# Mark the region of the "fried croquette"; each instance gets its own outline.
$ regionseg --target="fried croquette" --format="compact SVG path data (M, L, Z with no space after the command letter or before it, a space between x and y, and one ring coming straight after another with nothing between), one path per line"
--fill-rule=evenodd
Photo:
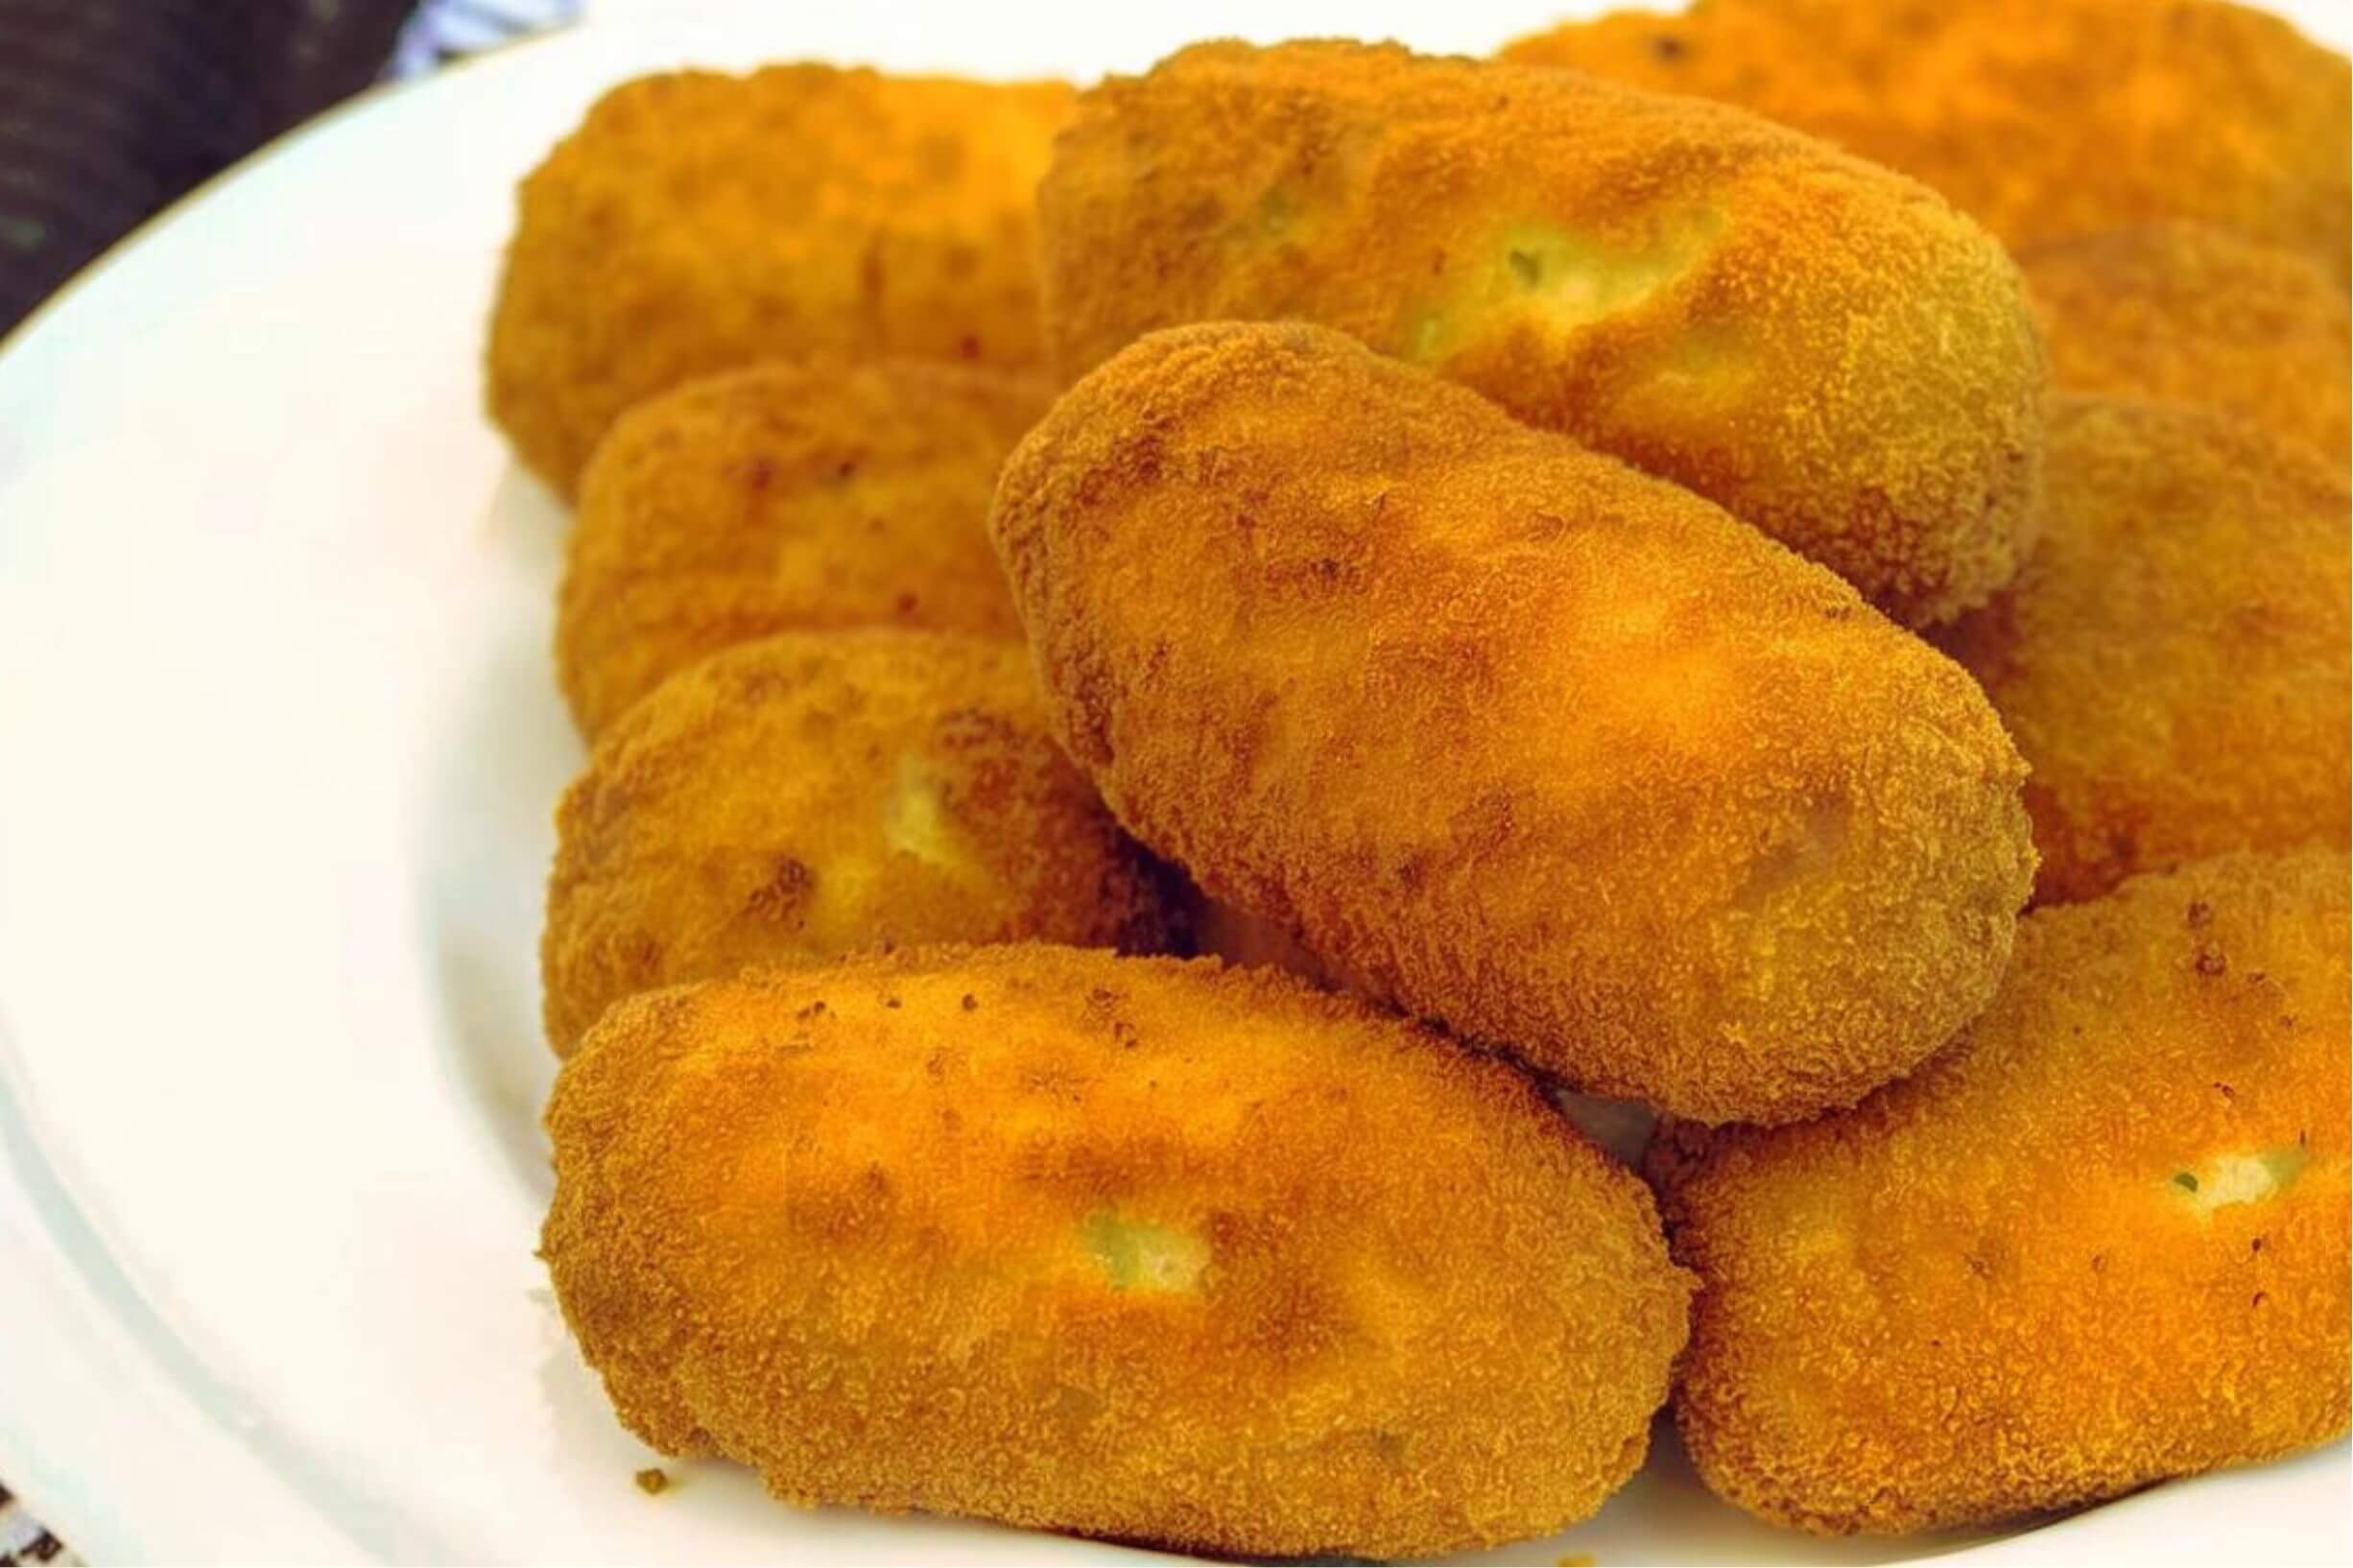
M1515 420L1475 393L1311 325L1215 323L1149 335L1071 390L1009 460L990 519L1064 744L1129 830L1219 899L1273 923L1382 996L1597 1092L1642 1099L1699 1120L1783 1121L1851 1103L1945 1043L1991 997L2033 868L2017 754L1967 674L1871 610L1849 586L1688 492Z
M736 1458L787 1501L978 1516L1029 1527L1248 1556L1415 1555L1539 1535L1588 1515L1639 1466L1686 1327L1690 1279L1669 1264L1648 1192L1581 1138L1524 1078L1432 1033L1274 972L1024 944L939 949L654 992L613 1009L561 1072L548 1116L558 1180L542 1246L565 1317L626 1425L663 1452Z
M2056 386L2080 392L2198 402L2231 411L2310 448L2341 471L2348 464L2348 361L2353 349L2346 291L2307 255L2263 247L2209 226L2168 222L2041 248L2020 257L2052 358Z
M2028 917L2000 997L1956 1050L1854 1109L1799 1127L1670 1133L1652 1154L1676 1251L1702 1279L1691 1345L1680 1375L1677 1420L1699 1475L1726 1499L1772 1522L1824 1533L1896 1532L1996 1522L2111 1498L2160 1480L2288 1454L2343 1435L2348 1414L2347 860L2341 852L2232 856L2129 882L2108 897Z
M748 964L811 962L865 948L927 941L1040 939L1154 952L1168 943L1165 874L1122 835L1085 780L1056 748L1023 648L941 632L877 630L781 635L729 649L673 677L606 729L560 806L542 946L545 1021L551 1045L562 1056L612 1003L638 990L733 974Z
M525 463L566 497L605 430L625 408L686 381L765 359L825 352L1030 366L1042 361L1033 193L1073 96L1064 83L999 84L803 64L767 67L743 78L693 70L640 78L613 89L525 181L489 332L487 404Z
M2342 281L2348 242L2350 82L2344 58L2309 42L2283 19L2247 8L2203 0L1699 0L1681 16L1627 11L1517 40L1502 57L1528 65L1564 66L1659 91L1694 94L1737 105L1829 140L1932 185L2020 249L2164 217L2204 221L2312 255Z
M2129 876L2232 850L2320 843L2343 848L2353 826L2353 673L2349 673L2348 509L2353 507L2343 471L2231 416L2191 405L2064 397L2054 411L2049 513L2042 542L2012 591L1952 630L1942 642L1977 677L2032 771L2024 793L2040 856L2036 898L2069 902L2098 895Z
M2038 500L2045 365L2017 272L1994 241L1928 189L1746 114L1571 76L1339 41L1259 48L1222 42L1182 50L1141 78L1112 78L1085 95L1039 192L1050 336L1062 372L1074 376L1151 328L1219 319L1314 321L1482 391L1515 414L1685 486L1845 577L1899 621L1928 624L1980 602L2013 574Z
M582 732L592 736L663 678L721 648L777 631L899 624L1017 639L1020 630L984 527L1001 462L1050 401L1042 382L982 368L901 361L865 365L773 363L689 384L637 407L617 421L585 473L559 607L556 646L559 678Z

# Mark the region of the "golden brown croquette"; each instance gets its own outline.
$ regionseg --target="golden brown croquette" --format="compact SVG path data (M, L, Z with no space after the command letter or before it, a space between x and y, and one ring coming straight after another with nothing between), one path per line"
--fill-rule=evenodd
M1999 998L1956 1050L1854 1108L1804 1126L1670 1132L1652 1152L1676 1252L1702 1279L1692 1345L1680 1373L1677 1420L1699 1474L1727 1499L1772 1522L1829 1534L1979 1526L2111 1498L2161 1480L2291 1453L2344 1435L2348 1412L2347 859L2341 851L2224 857L2026 919Z
M560 807L542 948L547 1035L562 1056L611 1004L634 992L685 981L732 975L749 964L813 961L867 948L948 939L1043 939L1155 952L1169 938L1161 873L1122 835L1084 779L1056 748L1023 648L942 632L878 630L783 634L727 650L673 677L606 729Z
M2039 248L2019 257L2052 355L2055 386L2081 393L2198 402L2238 414L2286 440L2303 444L2341 473L2348 467L2348 364L2353 348L2346 290L2306 254L2263 247L2210 226L2166 222Z
M524 182L488 339L487 407L528 465L568 498L599 438L625 408L683 382L761 360L820 352L1030 366L1042 359L1033 193L1073 96L1063 83L1001 84L801 64L771 66L742 77L691 70L645 77L614 88Z
M1193 46L1138 78L1111 78L1085 95L1039 192L1050 333L1062 373L1074 377L1152 328L1222 319L1314 321L1477 389L1519 416L1685 486L1845 577L1892 616L1912 625L1946 619L2008 581L2027 541L2038 497L2045 366L2017 272L1993 239L1927 188L1742 112L1570 75L1336 41L1259 49L1232 42Z
M559 678L582 733L592 736L667 676L725 646L779 631L899 624L1017 640L1020 629L985 531L986 510L1003 459L1050 400L1042 383L999 371L910 361L772 363L691 383L641 404L618 420L585 474L558 609L557 656Z
M2041 860L2035 892L2045 902L2091 898L2136 872L2164 869L2230 849L2347 844L2353 822L2353 688L2347 485L2343 470L2233 416L2188 405L2062 397L2053 418L2050 508L2042 542L2012 590L1940 639L1978 677L2031 767L2025 796Z
M627 1426L665 1453L728 1455L791 1502L924 1510L1249 1557L1417 1555L1539 1535L1588 1515L1639 1466L1685 1329L1690 1282L1670 1263L1640 1180L1584 1142L1525 1079L1424 1031L1272 971L1024 945L921 952L654 992L615 1008L562 1070L548 1114L558 1180L542 1246L565 1317Z
M2019 249L2161 218L2199 220L2312 255L2341 282L2347 271L2351 85L2345 58L2307 41L2285 20L2251 8L2204 0L1699 0L1679 16L1628 10L1517 40L1502 54L1520 64L1564 66L1659 91L1694 94L1733 104L1822 137L1934 186Z
M1064 744L1129 830L1219 899L1272 923L1381 995L1604 1094L1640 1098L1700 1120L1787 1120L1853 1102L1942 1046L1992 995L2032 872L2018 755L1967 674L1871 610L1849 586L1690 493L1514 420L1480 396L1318 326L1225 323L1149 335L1069 392L1009 461L990 519Z

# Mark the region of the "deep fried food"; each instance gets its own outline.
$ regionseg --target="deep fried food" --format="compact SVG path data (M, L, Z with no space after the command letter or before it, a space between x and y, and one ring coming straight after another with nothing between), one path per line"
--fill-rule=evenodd
M2313 1447L2346 1432L2348 1404L2347 858L2341 851L2234 856L2131 882L2106 899L2031 915L1999 999L1956 1050L1853 1110L1800 1127L1669 1134L1653 1155L1676 1253L1703 1281L1676 1409L1692 1461L1712 1488L1766 1519L1821 1532L1899 1532L1985 1523L2103 1500L2156 1481Z
M613 1002L640 990L774 963L920 941L1041 939L1153 952L1167 943L1162 874L1123 837L1088 785L1055 747L1024 649L948 633L883 630L781 635L729 649L673 677L606 729L562 804L541 951L549 1041L561 1056Z
M645 77L611 90L524 183L489 338L487 402L527 463L567 496L603 432L626 407L688 380L769 358L826 351L1029 366L1041 359L1033 193L1073 96L1063 83L998 84L792 64L734 77L697 70Z
M1428 1033L1275 973L1027 945L915 954L642 996L613 1010L562 1071L548 1116L558 1180L542 1246L567 1319L629 1427L665 1452L733 1456L791 1501L976 1515L1028 1526L1249 1556L1414 1555L1537 1535L1587 1515L1638 1467L1685 1328L1690 1280L1669 1265L1647 1191L1577 1134L1524 1079Z
M2012 591L1941 639L1979 678L2032 769L2025 796L2041 859L2035 892L2043 901L2091 898L2128 876L2239 848L2283 848L2315 842L2344 847L2353 825L2353 677L2348 671L2349 493L2343 472L2234 417L2189 405L2060 398L2054 413L2049 511L2043 540Z
M2240 414L2284 438L2304 443L2340 471L2348 463L2348 360L2353 348L2346 292L2318 264L2303 254L2268 248L2205 225L2173 223L2145 226L2042 248L2019 257L2052 356L2056 385L2087 393L2199 401Z
M560 681L582 731L591 736L667 676L723 647L781 630L900 624L1017 639L1020 630L984 526L1001 462L1050 400L1041 382L986 369L900 360L871 364L773 363L693 383L636 407L617 421L584 476L559 608L557 653Z
M1129 829L1219 898L1277 924L1383 994L1603 1093L1634 1096L1703 1120L1782 1120L1850 1103L1946 1042L1990 997L2032 873L2017 753L1966 674L1869 609L1848 586L1689 493L1516 421L1477 395L1316 326L1219 323L1152 334L1079 383L1008 461L990 523L1047 687L1058 735Z
M2211 0L1699 0L1681 16L1629 10L1518 40L1502 54L1524 64L1567 66L1652 89L1722 99L1823 137L1931 184L2020 249L2156 218L2202 219L2313 256L2343 279L2348 239L2349 73L2344 58L2310 43L2277 16Z
M1150 328L1218 319L1310 319L1478 389L1517 414L1684 485L1844 576L1897 619L1921 625L1981 602L2012 574L2037 502L2045 367L2017 273L1993 240L1925 188L1745 114L1571 76L1340 42L1251 48L1225 42L1184 49L1139 79L1113 78L1086 94L1039 193L1050 333L1062 372L1075 376Z

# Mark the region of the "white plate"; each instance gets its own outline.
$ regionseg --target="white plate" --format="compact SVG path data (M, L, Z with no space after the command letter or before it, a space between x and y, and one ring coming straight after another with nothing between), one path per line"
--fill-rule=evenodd
M580 759L545 657L562 516L510 463L477 413L479 339L514 182L606 83L653 67L806 55L996 75L1140 66L1190 35L1392 32L1424 46L1480 50L1563 9L1557 2L1258 5L1199 0L1156 17L1107 7L1026 18L1006 5L761 7L604 24L364 101L281 144L156 223L57 301L0 355L0 1477L94 1559L768 1560L778 1556L979 1560L1104 1557L1113 1549L951 1522L788 1511L726 1465L671 1466L683 1485L650 1500L630 1480L652 1458L619 1430L567 1343L532 1250L548 1183L535 1114L552 1072L538 1031L534 946L554 798ZM1985 1556L2342 1557L2348 1472L2342 1446L2297 1461L2164 1489L1979 1550ZM1671 1447L1596 1520L1510 1560L1871 1559L1953 1549L1959 1541L1819 1543L1761 1529L1699 1491Z

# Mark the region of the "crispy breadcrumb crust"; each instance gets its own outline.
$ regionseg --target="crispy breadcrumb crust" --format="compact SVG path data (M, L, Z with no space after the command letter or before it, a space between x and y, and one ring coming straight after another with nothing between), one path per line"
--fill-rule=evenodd
M610 90L524 182L487 342L487 406L527 464L567 498L604 431L629 406L688 380L769 358L826 351L1029 367L1042 360L1033 191L1073 98L1064 83L991 83L793 63L740 76L690 70L638 78Z
M2056 386L2078 392L2197 402L2233 412L2308 447L2341 473L2348 467L2348 365L2353 349L2346 291L2321 266L2304 254L2258 245L2208 225L2165 222L2039 248L2019 257L2051 353Z
M1935 186L2016 249L2080 236L2151 219L2200 219L2314 256L2341 282L2346 275L2352 90L2345 58L2307 41L2284 19L2247 7L2192 0L1699 0L1680 16L1626 11L1519 39L1501 53L1521 64L1564 66L1649 88L1726 101L1820 136Z
M1020 629L985 531L986 514L1002 460L1051 401L1042 380L990 369L910 361L803 362L769 364L692 383L637 406L616 422L584 474L559 602L556 646L559 677L581 731L591 736L668 676L724 647L778 631L901 625L1018 639Z
M1945 1043L1991 996L2032 870L2017 754L1967 674L1871 610L1849 586L1691 494L1514 420L1482 397L1318 327L1224 323L1169 330L1139 341L1069 392L1009 461L990 519L1064 744L1129 829L1217 898L1271 922L1377 992L1600 1093L1638 1098L1701 1120L1784 1120L1852 1102Z
M1930 190L1750 115L1564 74L1335 41L1255 48L1229 41L1188 47L1139 78L1112 77L1085 94L1039 191L1049 327L1059 369L1073 378L1149 329L1217 319L1313 320L1476 388L1522 416L1684 485L1844 576L1899 621L1923 625L1980 602L2013 574L2037 507L2045 365L2016 271L1993 240Z
M1703 1281L1677 1398L1678 1422L1696 1467L1714 1490L1770 1521L1820 1532L1894 1532L1984 1524L2107 1499L2160 1480L2291 1453L2344 1435L2348 1411L2347 859L2341 851L2233 856L2129 882L2108 898L2032 915L1999 999L1958 1049L1856 1108L1799 1128L1676 1129L1652 1147L1675 1250Z
M1939 639L1978 677L2032 769L2025 795L2040 856L2036 898L2063 902L2094 897L2136 872L2166 869L2227 850L2347 844L2353 820L2353 672L2349 672L2349 493L2342 470L2232 416L2189 405L2068 398L2054 410L2050 508L2043 540L2013 590Z
M675 676L608 727L561 802L541 948L546 1033L560 1057L612 1003L643 989L735 973L748 964L820 961L848 951L929 941L1038 939L1159 952L1171 939L1168 875L1130 843L1054 743L1027 656L1019 645L928 631L876 630L780 635L729 649Z
M1026 945L908 954L645 994L612 1010L562 1071L547 1115L558 1178L542 1247L566 1319L627 1426L666 1453L730 1455L791 1502L974 1515L1030 1527L1247 1556L1416 1555L1540 1535L1589 1514L1639 1466L1685 1330L1691 1281L1669 1264L1649 1193L1581 1137L1522 1077L1435 1035L1275 972Z

